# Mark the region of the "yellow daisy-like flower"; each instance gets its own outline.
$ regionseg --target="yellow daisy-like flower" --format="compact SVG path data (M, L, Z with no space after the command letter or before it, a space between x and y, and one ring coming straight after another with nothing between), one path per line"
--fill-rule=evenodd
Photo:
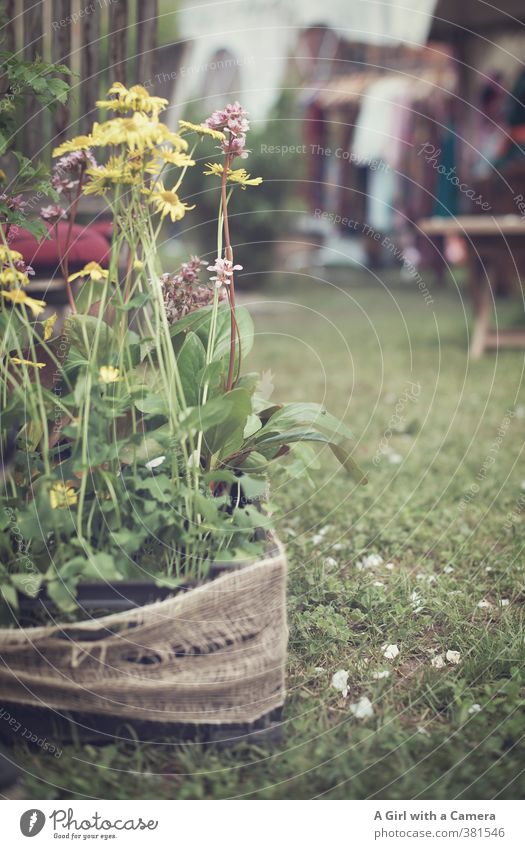
M49 493L50 501L52 509L60 509L76 505L78 500L78 496L76 490L72 487L60 482L56 482L51 488Z
M53 157L59 157L67 153L88 149L96 144L95 139L90 135L81 135L64 142L53 150Z
M119 379L120 373L118 368L109 365L107 366L101 366L99 370L99 379L101 383L107 384L116 383Z
M180 167L190 167L195 165L195 161L188 155L179 151L170 149L162 146L157 152L157 155L165 162Z
M249 175L244 168L229 170L227 178L229 182L238 183L243 189L247 186L259 186L263 181L261 177L256 177L252 178L250 174Z
M77 278L89 276L96 282L104 280L108 278L109 273L107 269L103 269L97 262L89 262L84 268L68 277L68 281L71 282Z
M30 308L35 318L43 311L46 305L44 301L34 299L27 295L25 291L20 289L16 289L8 291L0 291L2 297L11 301L15 304L20 304Z
M196 124L183 120L179 120L179 125L181 130L195 132L202 136L207 136L219 141L224 141L226 137L224 133L220 131L212 129L203 124Z
M142 156L129 158L119 157L114 156L109 158L107 163L104 165L87 169L86 173L90 178L90 182L85 185L84 194L102 194L109 189L113 188L116 184L133 185L139 185L141 181L140 171L142 167Z
M228 182L239 184L243 189L247 186L259 186L263 181L261 177L252 178L250 174L243 168L240 169L228 170L227 178ZM206 163L206 169L203 173L208 176L211 175L222 177L224 170L223 165L219 163Z
M43 322L44 334L44 341L48 341L51 338L57 318L57 312Z
M0 273L0 286L7 287L14 287L20 285L25 286L30 282L27 274L12 268L6 267Z
M182 202L176 192L166 189L160 180L152 191L148 189L143 190L145 194L149 195L149 201L156 207L156 211L164 218L169 215L173 222L181 220L187 211L194 209L194 206L189 206Z
M143 261L139 259L135 259L133 262L133 269L138 271L143 270L145 266Z
M129 89L119 82L115 82L110 88L108 92L108 96L115 95L114 99L97 101L96 105L100 108L111 109L118 112L124 112L129 111L142 112L158 118L159 113L165 109L168 104L167 99L150 95L146 88L140 85L133 86Z
M22 254L15 250L12 250L4 245L0 245L0 263L6 264L10 262L14 263L16 262L23 261L23 257Z
M35 362L28 360L15 357L11 357L10 359L13 364L18 365L22 365L34 367L40 369L45 367L46 363Z
M220 163L206 163L206 169L203 173L206 175L212 175L222 177L224 170L224 166Z
M163 142L168 141L174 136L167 126L155 119L140 112L135 112L132 116L123 118L114 118L102 124L94 124L92 134L98 146L125 144L132 151L142 151L150 149Z

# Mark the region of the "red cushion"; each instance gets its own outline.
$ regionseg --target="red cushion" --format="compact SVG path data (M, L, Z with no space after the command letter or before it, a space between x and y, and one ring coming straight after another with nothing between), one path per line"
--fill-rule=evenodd
M113 232L113 221L110 219L100 219L96 221L94 221L89 225L90 231L96 232L104 237L110 243L111 243Z
M59 269L59 255L55 229L51 234L51 238L45 239L39 242L33 234L21 228L16 230L13 228L9 235L9 246L22 254L24 261L32 267L38 275L42 270ZM109 264L110 246L106 238L90 226L73 225L71 232L70 245L68 253L70 270L79 269L91 261L97 262L105 268ZM61 252L65 251L68 229L68 222L60 222L58 226L58 236Z

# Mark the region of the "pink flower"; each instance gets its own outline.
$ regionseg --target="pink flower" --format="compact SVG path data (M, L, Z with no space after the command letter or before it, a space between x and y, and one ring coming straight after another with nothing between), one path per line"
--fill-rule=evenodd
M249 121L247 120L248 112L242 108L238 101L233 104L228 104L224 109L215 111L204 123L212 129L224 131L228 130L234 135L238 135L246 133L249 129Z
M221 146L224 153L229 153L244 159L248 157L249 151L245 148L246 140L246 135L241 135L232 137L224 141Z
M224 285L229 285L233 276L233 271L242 270L242 265L233 265L231 261L227 259L217 258L214 265L208 267L208 271L216 271L216 276L210 278L215 284L216 288L219 288Z
M243 158L247 157L249 151L245 149L246 139L246 135L250 126L247 118L248 114L237 101L235 103L227 105L224 109L215 111L204 123L212 129L224 132L226 137L221 145L221 149L224 153Z
M57 223L59 220L66 218L66 214L62 207L57 204L52 204L41 208L40 215L43 220L48 221L53 224Z

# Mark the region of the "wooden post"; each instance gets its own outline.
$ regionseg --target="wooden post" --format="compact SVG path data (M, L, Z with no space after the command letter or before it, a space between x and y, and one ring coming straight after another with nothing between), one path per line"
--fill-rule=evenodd
M138 75L137 82L142 85L148 88L152 87L152 82L154 63L154 52L157 46L158 0L140 0L137 4L137 63Z
M81 78L82 82L80 94L80 133L86 133L90 128L96 113L95 102L100 94L100 70L98 60L100 49L100 9L84 18L82 33L81 63Z
M110 82L119 81L126 85L127 80L127 45L128 5L127 0L119 0L119 2L111 4L109 8L109 72Z
M57 26L53 31L52 55L54 62L59 63L68 64L71 50L71 30L68 24L61 26ZM59 105L55 113L55 132L52 141L55 146L66 138L69 132L70 120L70 110L67 103ZM60 24L61 21L66 21L70 11L70 4L69 0L53 0L52 15L53 22Z
M5 49L8 51L14 51L16 43L15 16L16 11L15 8L15 0L6 0L5 6L6 18L5 43Z

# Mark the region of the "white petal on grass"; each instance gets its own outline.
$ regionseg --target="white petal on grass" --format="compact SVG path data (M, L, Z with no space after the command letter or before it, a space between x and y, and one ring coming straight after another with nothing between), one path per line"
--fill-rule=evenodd
M391 674L389 670L378 670L380 671L376 671L372 674L372 678L375 680L380 680L388 678Z
M386 585L383 582L379 581L374 581L373 584L373 586L382 588L383 587Z
M444 667L445 666L445 662L442 655L440 654L431 659L431 665L435 668L440 669Z
M335 558L331 557L327 557L324 561L324 566L327 567L335 567L338 565L338 561Z
M385 569L392 570L394 569L394 563L390 562L386 564L385 565Z
M332 550L336 551L340 551L344 549L345 547L346 546L342 543L334 543L336 544L332 545Z
M504 607L509 606L509 599L503 598L501 598L499 603L501 607Z
M423 726L419 725L418 727L417 725L417 733L430 738L430 734L427 729Z
M423 599L421 595L416 590L411 593L410 599L411 605L413 609L414 613L420 612L423 608Z
M398 656L400 652L397 644L384 644L382 647L383 655L384 659L393 660Z
M468 713L471 715L478 713L482 710L481 705L477 703L475 703L469 708Z
M342 693L343 697L346 697L348 693L348 679L349 673L345 670L339 670L333 674L332 681L332 687Z
M478 602L477 607L483 609L487 609L492 608L492 604L488 601L484 599Z
M361 560L356 563L356 568L360 570L370 568L375 568L380 566L383 564L383 560L382 556L376 553L374 553L365 557Z
M366 697L361 697L358 702L349 705L350 712L358 719L366 719L371 717L374 715L374 711L371 701Z
M323 541L323 536L320 534L315 534L312 538L312 542L314 545L318 545L322 543Z
M393 453L388 454L388 461L392 464L397 465L402 463L403 459L402 455L399 454L395 452L391 452Z
M454 568L452 566L448 565L444 567L443 572L446 574L450 574L454 572Z
M156 468L162 464L166 460L166 456L164 455L152 459L145 463L145 467L149 470Z
M448 650L446 653L446 660L451 664L456 665L460 663L460 652L455 650Z

